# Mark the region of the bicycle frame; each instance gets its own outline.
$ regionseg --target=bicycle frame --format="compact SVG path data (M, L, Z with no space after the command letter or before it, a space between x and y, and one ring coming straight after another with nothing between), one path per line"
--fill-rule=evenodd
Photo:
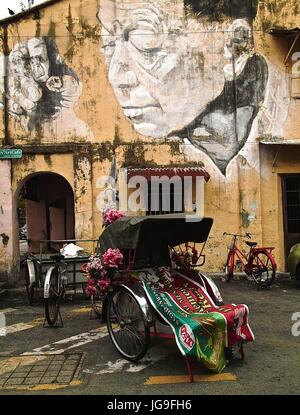
M250 234L243 235L233 234L232 237L231 245L229 249L228 256L230 255L230 264L226 264L230 267L228 268L229 273L233 273L236 259L236 255L243 265L243 269L246 274L249 275L253 269L252 261L254 254L263 252L269 255L271 263L275 270L277 269L277 265L275 259L272 254L274 247L264 247L250 246L250 250L246 254L240 250L237 246L237 237L250 237ZM264 267L263 261L262 263L258 257L258 259Z
M226 264L229 266L228 272L233 273L236 257L237 256L239 260L243 263L244 269L245 271L245 268L249 260L251 249L250 250L247 254L244 254L237 246L237 239L238 235L233 235L232 238L231 244L229 250L228 255L230 255L230 264Z

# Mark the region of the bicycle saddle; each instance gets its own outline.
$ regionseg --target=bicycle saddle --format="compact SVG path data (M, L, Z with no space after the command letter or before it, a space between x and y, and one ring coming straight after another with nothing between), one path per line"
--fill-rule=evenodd
M247 246L252 247L257 246L258 243L256 242L252 242L246 241L246 245L249 245Z
M59 262L65 258L63 255L57 254L55 255L51 255L50 258L55 261L58 262Z

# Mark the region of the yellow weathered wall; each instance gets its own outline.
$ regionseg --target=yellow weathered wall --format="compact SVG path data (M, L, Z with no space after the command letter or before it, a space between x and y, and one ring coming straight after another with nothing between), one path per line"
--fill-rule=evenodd
M4 95L5 83L5 76L4 78L5 73L4 52L3 38L4 36L4 31L0 26L0 146L3 144L5 136L5 130L4 125L5 127L4 112L4 101L5 93Z
M109 172L112 156L116 155L117 167L167 166L172 165L203 166L211 176L211 180L205 185L205 214L214 218L213 230L206 249L207 259L205 271L222 271L226 258L227 237L223 237L223 232L250 232L259 243L275 245L279 268L284 269L283 227L282 216L281 186L278 174L289 172L300 172L300 158L297 153L287 148L278 161L280 165L275 172L271 169L275 149L260 147L255 136L249 138L242 154L237 155L230 163L224 176L208 156L203 153L193 158L182 154L178 140L170 141L146 137L136 132L118 102L108 78L102 48L101 27L96 17L100 2L93 0L61 0L23 18L8 24L8 50L12 51L16 44L44 36L53 39L67 66L77 74L82 84L82 92L74 107L76 125L85 126L85 135L71 133L73 120L66 117L42 128L24 129L25 118L21 123L17 117L9 116L8 135L14 145L24 148L34 146L31 156L26 153L23 159L12 163L12 186L15 196L23 180L31 174L38 172L55 172L66 178L74 190L76 206L76 238L98 237L102 227L101 214L97 207L97 197L102 189L97 186L98 179ZM290 41L282 41L266 32L272 27L283 28L300 27L298 1L270 1L261 3L254 27L255 50L263 54L268 60L284 76L290 76L291 62L285 68L284 60L290 46ZM299 100L293 100L290 104L289 114L281 138L300 139ZM43 145L52 146L51 162L41 154ZM0 108L0 141L4 135L3 116ZM71 144L69 152L63 151L65 144ZM261 137L268 136L262 130Z

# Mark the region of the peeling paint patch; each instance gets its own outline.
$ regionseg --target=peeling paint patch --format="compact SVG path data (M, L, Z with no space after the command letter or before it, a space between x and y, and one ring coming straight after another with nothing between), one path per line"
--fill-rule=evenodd
M250 216L249 212L247 212L247 211L243 209L241 213L242 225L244 228L248 228L250 225L249 215Z
M46 163L47 163L50 168L52 165L51 155L47 154L42 155L44 156L44 159Z
M4 246L7 246L9 241L9 236L4 233L2 233L1 235L0 233L0 237L2 237L2 242Z

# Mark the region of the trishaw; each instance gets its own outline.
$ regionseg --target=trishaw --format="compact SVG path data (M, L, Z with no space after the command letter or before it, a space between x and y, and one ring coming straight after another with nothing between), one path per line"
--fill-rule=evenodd
M190 358L197 358L209 369L215 372L221 372L228 362L233 345L237 345L243 359L243 342L252 341L254 337L248 324L248 308L244 305L225 305L216 284L199 270L206 260L203 251L213 223L212 219L181 215L158 215L142 217L124 217L111 224L104 230L99 239L99 254L111 249L120 249L124 256L124 266L115 273L109 290L104 298L102 312L102 322L106 323L111 340L119 353L127 360L137 362L144 356L150 345L151 336L158 336L164 338L175 338L178 347L185 359L191 382L193 379Z
M94 239L70 239L66 240L44 240L34 241L35 245L38 246L38 253L33 253L29 252L26 259L23 261L26 289L29 305L33 306L37 290L46 288L45 287L45 281L49 270L56 266L58 259L62 260L59 265L64 268L65 284L69 289L73 289L75 294L78 287L81 287L84 292L86 284L86 279L81 275L80 266L87 261L91 253L95 251L98 241ZM84 248L79 253L79 254L73 257L64 257L60 255L60 249L69 244L79 244Z

